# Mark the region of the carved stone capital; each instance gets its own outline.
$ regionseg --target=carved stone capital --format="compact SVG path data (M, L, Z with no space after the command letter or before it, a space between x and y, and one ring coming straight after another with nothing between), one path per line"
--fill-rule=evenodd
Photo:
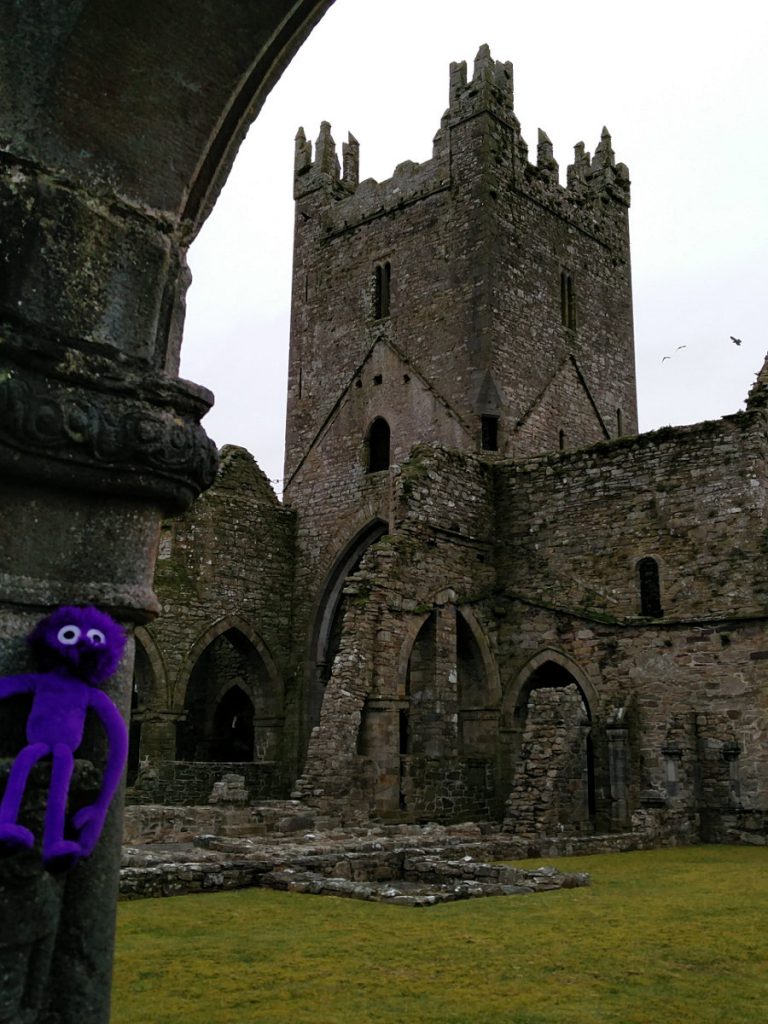
M213 402L209 391L189 382L168 378L124 358L115 360L114 354L68 347L35 339L35 348L25 347L17 332L0 325L0 474L96 492L146 498L170 510L182 509L215 479L218 452L198 422Z

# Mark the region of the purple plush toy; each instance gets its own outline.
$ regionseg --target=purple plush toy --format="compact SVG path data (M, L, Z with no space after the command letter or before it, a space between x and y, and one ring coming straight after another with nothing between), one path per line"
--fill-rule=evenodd
M95 688L115 672L127 641L124 631L111 617L93 607L61 607L39 623L28 639L46 671L0 678L0 699L19 694L33 693L33 702L26 728L27 744L14 760L0 806L0 843L29 848L34 846L34 834L17 821L30 770L40 759L51 756L50 787L44 822L42 849L43 862L50 869L63 869L91 853L98 842L110 802L119 783L127 753L127 728L117 708L102 690ZM101 790L96 802L77 811L70 822L79 835L76 841L64 837L69 786L74 766L74 755L82 741L87 709L91 708L99 715L107 734L109 749Z

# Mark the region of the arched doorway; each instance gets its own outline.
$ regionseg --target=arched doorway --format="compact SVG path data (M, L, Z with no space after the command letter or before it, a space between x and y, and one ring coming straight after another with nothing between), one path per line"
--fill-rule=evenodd
M500 690L497 670L481 628L468 608L457 608L450 598L410 624L409 635L402 642L398 673L389 691L367 699L361 715L357 752L369 761L374 780L375 812L385 817L404 816L412 820L458 820L499 818L501 809L498 779L498 729L500 709Z
M533 658L517 685L514 709L515 741L510 748L514 760L511 785L505 808L505 826L523 838L594 832L597 813L597 796L591 687L585 687L583 673L554 653Z
M319 722L324 692L331 675L334 661L339 649L344 608L343 591L346 579L358 569L366 551L388 531L388 525L384 520L376 518L359 530L337 558L328 576L318 603L312 642L311 673L306 703L305 716L308 732Z
M227 762L245 762L254 760L254 705L250 698L240 686L234 685L226 692L217 705L214 714L211 741L212 760Z
M231 626L216 633L198 653L190 671L184 699L183 714L177 726L176 760L258 762L278 760L281 754L283 711L275 681L264 658L253 642L236 627Z

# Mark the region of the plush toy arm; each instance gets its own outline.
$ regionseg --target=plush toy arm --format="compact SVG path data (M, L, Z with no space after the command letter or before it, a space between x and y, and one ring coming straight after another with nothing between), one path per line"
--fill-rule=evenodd
M128 734L126 725L119 711L107 695L99 690L94 690L90 695L89 703L99 716L106 731L108 743L108 756L103 778L101 791L96 802L81 809L73 816L72 823L76 829L81 830L79 840L84 856L90 854L98 841L110 803L119 783L127 756L128 744Z
M27 692L31 692L34 688L34 676L28 674L24 675L10 676L0 678L0 699L3 699Z

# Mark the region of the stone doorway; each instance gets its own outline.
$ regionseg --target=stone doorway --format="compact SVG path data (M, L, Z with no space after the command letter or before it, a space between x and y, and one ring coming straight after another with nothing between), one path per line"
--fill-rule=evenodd
M555 660L546 660L532 671L521 691L514 714L516 739L512 749L515 762L512 767L512 779L505 812L505 827L521 837L538 838L545 836L590 834L594 832L597 808L595 758L592 713L587 696L571 672Z

